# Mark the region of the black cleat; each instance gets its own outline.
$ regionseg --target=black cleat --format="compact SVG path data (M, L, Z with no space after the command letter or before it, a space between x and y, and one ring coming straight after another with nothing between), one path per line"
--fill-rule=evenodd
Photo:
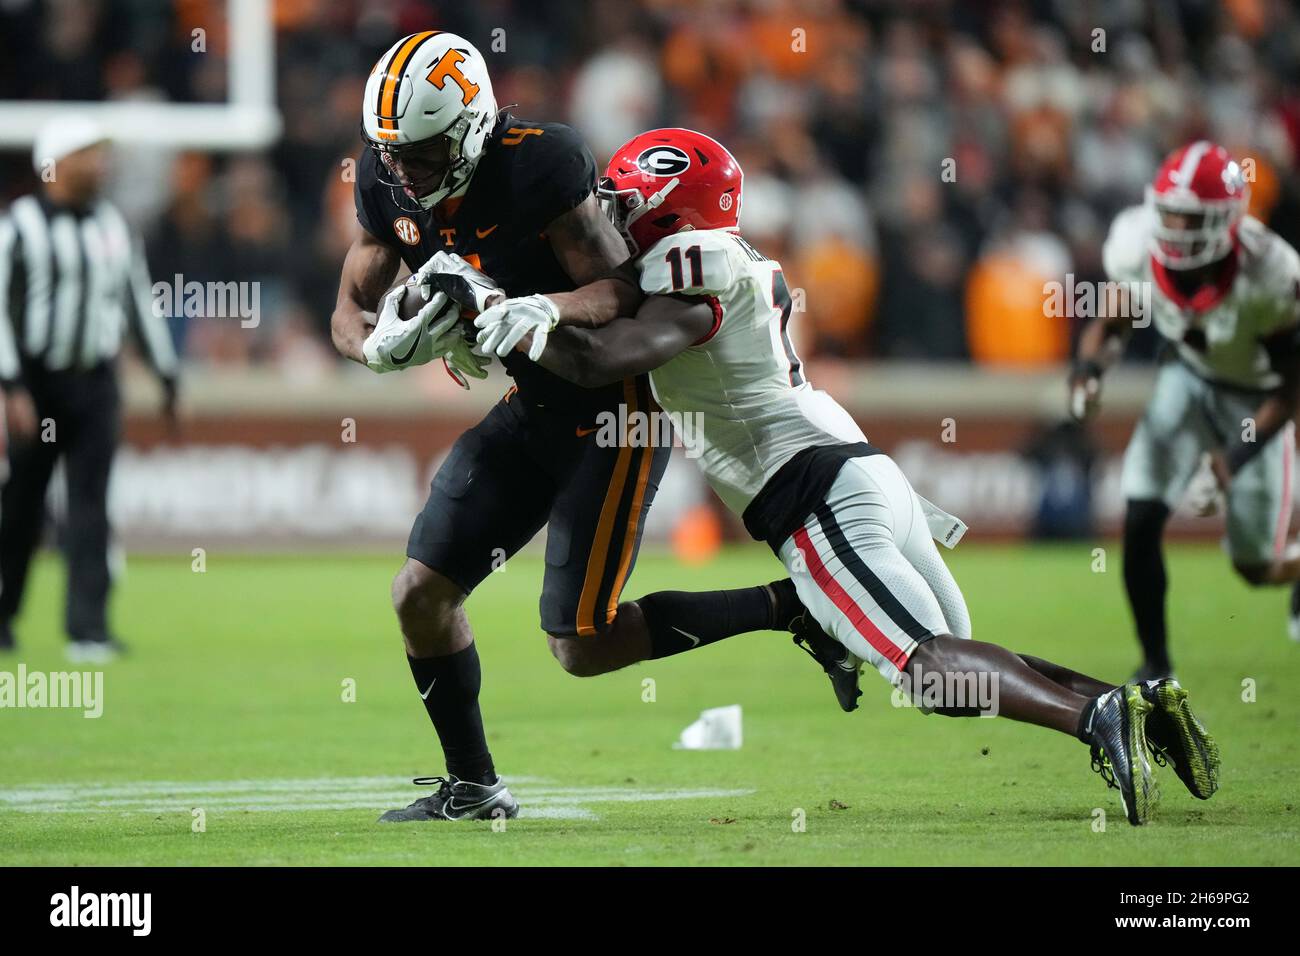
M805 611L792 621L790 627L794 634L794 643L804 649L822 668L828 676L840 707L846 712L854 711L863 692L859 689L859 671L861 663L855 655L833 638L826 634L809 612Z
M453 776L447 778L436 776L413 779L415 785L437 785L437 791L429 796L420 798L405 808L386 811L377 822L401 822L469 819L474 820L495 819L502 813L506 819L516 818L519 811L519 805L500 776L491 786L459 780Z
M1170 762L1179 778L1197 799L1207 800L1217 791L1220 757L1218 745L1191 711L1187 701L1187 692L1173 679L1146 682L1141 685L1142 696L1154 707L1146 722L1146 735L1156 761L1161 765Z
M1110 786L1118 789L1128 821L1135 826L1149 822L1159 799L1159 791L1154 775L1153 759L1146 740L1146 721L1153 708L1138 685L1126 684L1102 695L1097 699L1087 731L1091 739L1092 766Z

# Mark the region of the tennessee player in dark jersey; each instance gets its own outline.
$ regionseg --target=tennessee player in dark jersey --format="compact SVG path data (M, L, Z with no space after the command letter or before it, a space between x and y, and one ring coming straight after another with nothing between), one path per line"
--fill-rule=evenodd
M540 614L553 654L569 672L586 676L701 646L734 634L766 629L789 630L803 612L789 580L755 588L695 594L664 592L619 605L621 590L632 572L644 523L671 450L624 436L614 447L596 440L599 416L654 409L644 375L594 390L577 387L518 355L506 361L516 383L480 423L460 437L438 472L408 540L407 561L393 582L393 597L413 677L443 748L449 775L418 780L438 786L434 794L380 818L395 821L515 816L519 806L494 769L479 708L480 664L462 602L493 569L548 525ZM430 31L403 38L381 57L367 83L363 113L365 148L357 168L356 209L363 232L347 254L331 328L341 354L381 371L446 354L461 374L485 375L463 348L453 309L437 340L425 313L403 322L387 291L402 264L430 283L431 309L441 318L447 298L433 284L470 290L463 305L480 310L495 297L595 283L594 308L634 309L642 297L636 282L615 271L627 257L627 246L596 204L596 163L576 133L563 125L526 120L497 111L483 57L461 36ZM383 343L392 328L405 337L400 352ZM798 634L812 643L826 636Z

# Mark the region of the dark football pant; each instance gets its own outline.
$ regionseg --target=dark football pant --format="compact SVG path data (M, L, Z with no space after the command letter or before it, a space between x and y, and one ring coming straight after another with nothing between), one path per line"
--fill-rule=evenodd
M41 424L33 441L8 443L9 474L0 493L0 621L11 622L21 605L29 567L44 525L46 492L55 463L62 456L67 480L68 501L66 543L68 570L65 623L68 636L75 640L105 640L108 636L106 613L110 582L108 559L109 537L107 498L109 475L120 432L118 387L112 366L106 363L91 371L51 372L38 369L25 370L26 385L31 392ZM53 441L42 441L47 419L53 421Z
M547 525L548 531L540 612L542 630L556 636L586 636L598 633L614 620L621 591L633 570L647 514L672 450L669 444L654 444L658 429L642 429L651 441L632 446L632 428L617 433L617 442L608 441L615 428L600 429L599 413L618 415L617 407L602 408L596 404L572 411L530 406L512 389L478 425L461 435L432 481L430 495L411 532L406 554L446 577L468 594ZM623 400L629 415L656 411L645 377L624 382Z

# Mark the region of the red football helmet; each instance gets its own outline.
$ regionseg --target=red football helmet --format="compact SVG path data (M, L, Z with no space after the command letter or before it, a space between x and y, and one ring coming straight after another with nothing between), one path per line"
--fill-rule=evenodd
M660 239L688 227L696 229L738 228L744 176L736 159L722 145L706 135L687 129L669 128L643 132L615 151L596 190L603 211L620 231L634 254L644 251Z
M1231 252L1236 228L1247 207L1248 187L1240 167L1223 146L1200 139L1175 151L1165 159L1147 193L1147 201L1155 213L1155 227L1151 252L1165 268L1184 270L1197 268L1219 260Z

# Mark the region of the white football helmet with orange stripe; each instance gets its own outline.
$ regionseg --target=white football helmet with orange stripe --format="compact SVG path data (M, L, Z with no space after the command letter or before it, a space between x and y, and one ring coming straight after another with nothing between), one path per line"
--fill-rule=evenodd
M362 133L367 143L378 153L382 167L392 178L380 180L392 188L396 203L406 209L429 209L467 184L490 134L498 111L484 58L470 42L455 34L426 30L403 38L382 55L369 76L364 95Z

